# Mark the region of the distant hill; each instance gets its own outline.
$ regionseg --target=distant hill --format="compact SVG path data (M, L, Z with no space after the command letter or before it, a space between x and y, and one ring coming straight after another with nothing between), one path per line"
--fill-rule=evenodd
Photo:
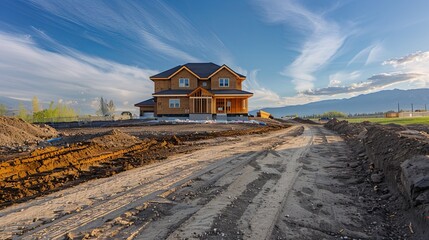
M347 99L343 99L327 100L300 105L271 108L263 108L262 110L269 112L276 117L296 114L300 116L308 116L314 114L320 114L329 111L340 111L348 114L363 113L372 113L376 112L397 111L399 101L400 109L407 110L411 110L411 104L414 104L414 110L419 109L424 109L426 104L429 109L429 89L425 88L426 89L401 90L397 89L391 90L385 90L373 93L361 95ZM251 111L250 114L255 114L257 111Z

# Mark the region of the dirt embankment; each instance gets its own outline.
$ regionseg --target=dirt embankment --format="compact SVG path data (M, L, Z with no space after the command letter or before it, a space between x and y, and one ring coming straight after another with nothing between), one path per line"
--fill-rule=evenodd
M46 125L42 125L38 126L36 125L30 124L20 119L16 118L6 117L0 116L0 146L5 147L16 147L22 145L26 145L39 142L41 140L54 137L58 135L57 131L53 128Z
M419 132L415 126L408 127L396 125L385 125L373 124L368 122L360 123L349 123L345 121L332 120L324 126L342 134L357 148L362 147L364 150L361 156L365 155L368 172L368 180L374 184L375 190L384 184L389 188L393 196L388 203L391 211L397 210L403 214L402 219L398 221L407 226L411 232L415 232L422 235L429 234L429 136L426 131L421 131L422 126L418 126Z
M108 133L104 136L99 137L87 142L78 143L62 147L49 147L31 152L30 156L21 157L3 162L0 165L0 207L41 195L64 187L71 186L90 179L109 176L119 172L149 163L157 159L165 158L166 154L173 146L174 139L170 141L159 141L152 139L139 140L127 134L116 131Z
M117 173L164 159L168 156L175 153L189 151L202 147L191 144L182 144L182 141L192 141L203 139L251 134L258 134L287 127L283 125L273 126L269 125L252 128L208 133L206 132L180 135L180 138L175 136L173 131L167 135L141 139L116 129L111 130L101 134L91 135L89 137L83 136L72 137L73 141L68 141L64 137L59 145L46 147L22 153L11 159L7 159L0 163L0 208L18 202L25 201L31 198L49 193L64 188L72 186L91 179L110 176ZM35 126L24 122L30 128ZM84 139L78 142L78 138Z

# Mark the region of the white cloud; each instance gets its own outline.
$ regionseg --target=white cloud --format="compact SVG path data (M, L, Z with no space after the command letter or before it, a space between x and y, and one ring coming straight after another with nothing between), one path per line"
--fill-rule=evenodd
M334 95L347 93L366 92L373 90L380 90L382 89L398 83L414 81L419 79L423 77L427 77L427 75L419 73L383 73L372 76L365 81L351 84L347 86L329 86L325 88L310 90L303 92L303 94L310 95Z
M89 30L82 36L94 42L106 46L110 46L105 42L111 38L120 39L126 46L126 50L150 54L156 54L167 59L176 59L181 61L190 62L201 61L202 56L210 55L214 54L213 49L219 50L215 55L224 56L228 56L229 52L226 47L211 36L203 35L182 15L161 1L147 1L135 2L113 1L106 2L95 0L83 4L79 2L66 0L58 1L36 0L31 2L33 6L54 15L59 18L75 24ZM100 36L108 36L107 40ZM91 34L91 30L98 34ZM57 24L62 24L60 20Z
M329 77L329 87L336 87L341 85L346 84L353 81L357 79L361 76L361 72L360 71L346 72L341 71L334 74L331 74Z
M273 1L265 1L261 0L257 2L259 7L263 10L263 14L269 22L278 23L295 27L302 30L303 33L307 35L303 45L300 50L300 55L295 59L293 63L285 68L281 74L291 77L295 88L298 92L307 90L313 88L315 79L314 73L324 67L333 57L341 47L348 35L342 32L337 24L324 18L322 14L317 14L308 10L294 1L279 0Z
M383 53L384 49L382 44L381 43L377 43L372 46L371 47L369 51L367 59L365 63L365 65L371 64L372 63L380 61L380 59Z
M310 95L332 95L373 91L384 89L394 86L398 86L405 87L407 89L427 87L429 82L429 52L417 52L403 57L390 59L383 62L382 65L393 67L390 72L376 74L366 80L359 82L354 82L361 76L360 72L344 73L340 72L330 76L330 83L327 88L311 89L303 92L303 94ZM341 80L342 79L347 79L347 81Z
M247 75L247 79L243 83L243 89L254 93L253 97L249 98L249 110L255 110L264 108L269 107L280 107L284 106L291 105L303 104L316 101L323 100L320 96L308 96L301 94L291 97L284 97L269 89L260 85L257 76L259 70L253 70L248 73L245 69L239 68L239 72L242 74Z
M415 67L427 67L429 64L429 51L425 52L419 51L420 52L413 53L403 57L390 59L383 62L383 65L391 65L394 67L417 68Z
M41 49L29 38L0 32L0 66L1 80L0 95L17 99L29 99L33 96L38 96L42 102L56 101L60 99L65 102L73 105L84 113L93 113L90 99L94 99L101 96L113 100L117 105L117 110L135 110L133 104L150 97L153 90L153 84L148 77L158 72L156 71L129 66L74 52L68 55L51 52ZM132 104L118 104L128 101Z

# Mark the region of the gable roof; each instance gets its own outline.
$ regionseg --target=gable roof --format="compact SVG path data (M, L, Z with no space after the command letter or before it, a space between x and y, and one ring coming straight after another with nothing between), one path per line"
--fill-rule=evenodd
M228 66L224 65L220 66L211 62L207 63L189 63L182 65L180 65L150 77L150 79L166 79L170 78L176 74L183 69L187 69L189 71L193 74L202 79L206 79L210 77L215 73L222 69L222 68L226 68L232 72L234 74L241 78L245 78L245 76L237 73L229 68Z

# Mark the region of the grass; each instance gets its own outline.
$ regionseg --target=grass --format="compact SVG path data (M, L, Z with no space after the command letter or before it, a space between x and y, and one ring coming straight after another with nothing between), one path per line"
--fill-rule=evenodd
M401 125L418 124L424 124L429 125L429 117L409 117L405 118L350 118L340 119L342 120L346 120L350 122L351 123L357 123L365 121L367 121L382 124L388 124L392 123Z

